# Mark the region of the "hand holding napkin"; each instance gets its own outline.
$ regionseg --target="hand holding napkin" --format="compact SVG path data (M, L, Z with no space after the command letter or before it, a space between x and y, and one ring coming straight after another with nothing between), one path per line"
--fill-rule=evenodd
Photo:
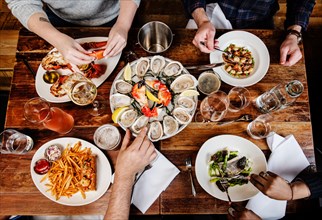
M147 210L159 196L168 186L177 175L180 172L178 168L171 163L166 157L156 150L158 155L157 160L153 163L151 168L145 171L135 185L133 191L132 203L144 214Z
M279 135L275 133L273 133L267 137L267 143L272 152L269 158L268 163L268 170L273 172L290 182L304 169L309 165L309 163L301 148L296 140L293 135L289 135L284 138ZM275 200L270 198L263 194L260 191L257 195L249 200L246 206L246 208L251 210L263 219L279 219L284 217L286 208L287 201Z

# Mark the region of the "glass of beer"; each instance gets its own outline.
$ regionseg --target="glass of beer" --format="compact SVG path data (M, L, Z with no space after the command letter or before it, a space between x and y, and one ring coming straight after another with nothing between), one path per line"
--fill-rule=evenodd
M221 79L218 73L215 72L211 70L207 71L206 71L200 74L198 78L198 88L200 92L206 95L208 95L213 92L215 92L219 90L221 85Z
M61 134L65 134L71 131L74 126L74 120L73 116L67 113L61 109L57 107L51 107L49 102L42 98L38 97L29 100L25 103L24 108L24 115L27 120L33 123L40 124L49 129L53 131L57 132Z

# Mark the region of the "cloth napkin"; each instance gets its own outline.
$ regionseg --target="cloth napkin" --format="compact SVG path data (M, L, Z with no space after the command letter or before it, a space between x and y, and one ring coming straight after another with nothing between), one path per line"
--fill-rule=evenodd
M147 210L154 202L158 198L162 191L164 191L172 181L179 173L179 169L175 166L165 157L160 152L156 150L158 155L157 160L153 162L152 167L144 172L140 178L136 183L133 190L132 203L144 214Z
M232 29L232 26L229 20L227 20L218 3L211 3L206 5L206 13L209 19L214 26L218 29ZM194 20L190 18L186 26L187 29L197 29L197 26Z
M268 170L273 172L290 182L304 169L309 165L309 163L300 146L293 135L289 135L284 138L274 132L268 136L266 140L269 147L272 152L269 158L268 163ZM274 219L279 219L285 216L287 201L275 200L270 198L263 194L260 192L248 201L246 208L251 210L263 219L269 220Z

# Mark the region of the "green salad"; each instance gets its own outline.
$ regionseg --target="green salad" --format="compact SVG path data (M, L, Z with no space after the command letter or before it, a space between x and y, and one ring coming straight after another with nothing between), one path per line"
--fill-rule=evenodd
M214 183L218 186L220 190L224 192L225 190L222 185L226 185L227 188L238 185L243 185L248 183L249 177L251 173L252 169L250 160L244 156L240 156L238 151L230 151L227 147L225 149L218 151L211 156L209 163L209 170L208 170L210 178L210 182Z

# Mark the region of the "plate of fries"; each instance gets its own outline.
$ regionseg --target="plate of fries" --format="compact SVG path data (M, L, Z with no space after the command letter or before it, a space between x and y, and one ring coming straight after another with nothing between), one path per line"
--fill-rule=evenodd
M89 204L95 201L105 194L111 182L112 174L111 166L108 160L101 150L94 145L84 140L70 137L64 137L55 139L48 142L43 145L37 150L32 159L30 168L32 180L40 192L49 199L57 203L70 206L80 206ZM62 146L63 150L61 158L53 162L52 162L50 170L46 174L42 175L37 174L34 170L35 163L40 159L45 158L45 150L52 145L58 145ZM95 158L95 162L96 166L94 170L94 177L95 186L90 188L84 188L84 173L85 165L88 161L88 158Z

